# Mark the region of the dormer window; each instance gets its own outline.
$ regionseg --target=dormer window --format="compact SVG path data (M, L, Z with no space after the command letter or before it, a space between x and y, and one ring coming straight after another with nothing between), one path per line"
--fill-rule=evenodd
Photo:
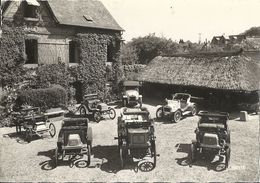
M27 1L23 4L25 5L24 8L24 17L27 18L38 18L37 15L37 8L41 5L35 0L25 0Z
M91 22L93 22L93 18L91 16L87 15L83 15L83 17L84 17L86 21Z

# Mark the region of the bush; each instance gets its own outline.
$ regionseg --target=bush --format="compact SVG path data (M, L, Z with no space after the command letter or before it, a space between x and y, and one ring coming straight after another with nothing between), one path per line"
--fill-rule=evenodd
M138 80L138 75L141 71L142 72L146 65L139 64L136 64L132 65L124 65L123 68L125 78L123 79L128 80Z
M57 107L63 107L67 105L67 95L66 91L63 87L58 85L55 85L50 88L43 89L39 89L27 90L19 92L18 96L17 103L18 106L26 103L32 106L39 107L40 107L43 109L47 109Z

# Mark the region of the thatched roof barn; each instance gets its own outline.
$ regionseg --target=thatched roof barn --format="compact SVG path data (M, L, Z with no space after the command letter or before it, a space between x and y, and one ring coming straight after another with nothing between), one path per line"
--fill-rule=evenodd
M240 55L234 56L220 56L216 57L211 56L203 57L165 57L159 56L152 60L149 64L139 76L139 80L144 82L165 84L174 85L178 85L196 87L201 87L215 89L242 91L254 91L259 90L260 86L260 69L256 63L249 57L244 56Z

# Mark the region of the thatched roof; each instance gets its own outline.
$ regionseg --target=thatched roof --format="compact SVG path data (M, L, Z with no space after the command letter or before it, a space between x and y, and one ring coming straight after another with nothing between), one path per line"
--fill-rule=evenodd
M165 57L159 56L152 60L144 70L139 76L139 80L145 82L165 84L178 85L200 87L218 89L231 90L248 91L252 91L259 90L260 82L260 69L258 65L249 57L241 55L237 55L235 56L222 56L192 57Z

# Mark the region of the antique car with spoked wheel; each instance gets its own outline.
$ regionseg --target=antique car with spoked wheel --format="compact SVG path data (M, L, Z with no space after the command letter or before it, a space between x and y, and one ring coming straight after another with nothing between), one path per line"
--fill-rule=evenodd
M139 94L139 90L140 84L138 81L124 81L123 86L123 91L122 102L124 107L130 106L132 107L138 104L139 104L139 107L142 107L142 95Z
M200 154L207 156L213 156L214 159L217 155L219 158L219 160L224 160L217 163L216 170L221 171L225 169L229 166L230 155L231 151L230 138L230 131L227 124L229 116L229 114L224 112L220 112L216 113L204 111L200 111L198 114L199 118L198 126L195 131L196 136L196 140L192 141L190 154L191 164L192 164L198 159Z
M154 130L154 123L150 116L150 115L146 108L123 108L121 115L118 119L118 137L114 138L118 140L118 145L121 164L122 169L125 165L127 160L131 159L138 162L137 166L140 170L145 172L150 171L154 169L156 165L156 156L157 158L156 150Z
M172 98L172 100L170 100L166 99L166 105L162 106L159 107L156 112L156 116L158 119L167 117L171 119L171 121L175 122L176 123L180 121L182 116L188 114L193 115L191 116L196 115L197 111L197 107L195 103L191 102L191 98L193 98L190 94L184 93L175 93Z
M92 128L88 126L89 119L85 118L71 118L63 120L62 126L58 136L57 148L55 150L55 154L54 158L55 162L55 167L56 167L63 161L67 161L74 165L75 165L80 168L83 168L89 166L91 162L91 151L93 139L92 132Z
M37 136L41 138L48 137L46 136L54 137L56 133L56 129L54 124L49 121L47 116L46 116L42 113L41 112L39 107L29 107L21 110L13 116L13 119L16 126L16 132L21 134L22 130L22 126L25 131L25 139L28 143L32 141L33 136Z
M96 94L89 94L84 96L83 101L79 107L78 109L81 115L89 117L92 117L96 122L100 122L105 115L107 115L110 119L114 119L116 116L116 114L115 109L109 106L105 103L103 103L98 99L98 95Z

